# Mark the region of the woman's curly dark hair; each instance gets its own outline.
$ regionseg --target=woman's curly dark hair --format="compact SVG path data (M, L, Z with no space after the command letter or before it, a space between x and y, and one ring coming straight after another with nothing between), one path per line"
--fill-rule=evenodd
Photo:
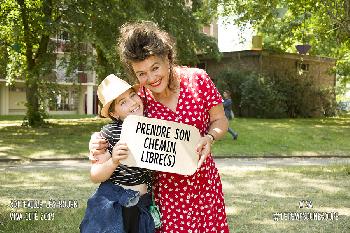
M139 22L127 23L123 25L120 29L120 36L117 42L117 47L122 63L126 66L127 70L132 76L136 78L135 74L132 67L132 62L137 62L142 61L149 57L153 55L169 59L170 71L170 79L168 87L172 87L174 77L173 76L172 67L174 67L175 63L176 54L175 49L175 42L173 38L165 31L161 30L156 24L150 21L141 21Z

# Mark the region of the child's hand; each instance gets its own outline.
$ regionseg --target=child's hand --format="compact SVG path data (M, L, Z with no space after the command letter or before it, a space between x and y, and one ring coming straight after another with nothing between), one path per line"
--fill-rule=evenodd
M126 144L126 143L121 142L119 141L113 148L112 155L112 159L113 163L118 164L120 164L120 160L126 159L129 153L129 150Z
M92 160L97 160L98 155L102 155L106 153L108 145L108 144L107 140L103 139L100 132L96 132L91 135L91 138L89 142L89 151L90 151L89 155L89 159Z

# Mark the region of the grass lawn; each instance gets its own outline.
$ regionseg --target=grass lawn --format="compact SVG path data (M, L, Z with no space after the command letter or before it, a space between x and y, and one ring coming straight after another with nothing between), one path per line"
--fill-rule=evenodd
M272 168L240 169L236 170L230 169L221 170L221 175L223 182L230 232L322 232L350 232L350 164L346 165L322 166L303 166L276 168ZM274 221L273 216L280 213L287 213L290 212L298 213L305 212L324 212L328 213L335 212L339 215L338 220L326 220L320 221L310 220L298 221L284 220ZM304 208L299 208L299 202L304 200ZM307 208L307 203L312 203L312 208Z
M66 114L68 115L62 114L64 115L49 115L48 119L80 119L89 118L93 118L96 116L94 115L86 115L70 114ZM12 123L15 121L20 124L23 120L24 119L24 115L0 115L0 124L8 123Z
M215 143L213 151L215 155L232 157L237 156L272 156L276 155L283 156L350 156L350 115L344 117L313 119L259 119L237 118L230 122L230 126L239 133L238 141L233 141L227 132L225 138Z
M289 155L298 156L312 156L316 155L325 156L350 156L350 116L343 117L316 119L257 119L237 118L230 122L232 128L234 128L239 134L238 141L233 141L227 133L224 139L220 140L214 144L213 153L217 156L224 156L228 157L241 156L285 156ZM45 158L77 158L86 157L88 150L87 145L92 132L99 131L102 125L106 124L109 121L105 119L97 119L92 117L76 119L80 117L75 115L73 116L53 116L48 127L34 129L21 127L21 118L14 116L6 117L0 116L0 158L18 158L22 159Z
M335 232L350 232L350 164L346 165L312 166L270 167L261 167L235 168L225 167L220 169L223 185L230 232ZM96 186L88 180L88 169L84 168L71 169L69 170L60 168L48 169L41 168L11 169L1 169L0 181L1 185L0 194L0 232L13 233L25 233L29 232L44 233L79 232L78 228L84 213L87 198L91 195ZM11 200L41 200L45 203L48 199L78 200L78 208L52 209L42 208L36 209L10 208ZM338 212L338 220L308 221L273 221L273 214L280 212ZM39 215L45 212L54 212L54 219L50 221L27 221L23 220L19 221L10 220L10 212L23 212L37 211ZM313 208L299 208L300 200L307 200L312 202Z
M70 119L65 116L65 119L49 119L49 125L42 128L30 128L21 126L21 121L15 120L11 121L7 120L0 121L0 158L18 158L22 159L55 158L80 158L85 157L88 153L88 142L92 133L100 130L101 127L109 121L105 119L87 118L76 119L72 118Z
M88 170L78 169L69 171L61 169L31 169L24 171L1 171L2 175L0 179L1 186L0 193L0 221L3 225L0 225L0 232L13 233L26 233L28 232L43 233L79 232L79 225L83 217L87 199L94 189L96 185L90 182ZM45 203L43 208L32 209L20 208L10 208L11 200L36 200ZM78 208L45 208L50 199L57 200L76 200L78 204ZM22 213L23 219L30 216L25 213L36 212L40 220L11 220L10 213L17 212ZM53 217L53 220L41 220L42 215L48 219Z

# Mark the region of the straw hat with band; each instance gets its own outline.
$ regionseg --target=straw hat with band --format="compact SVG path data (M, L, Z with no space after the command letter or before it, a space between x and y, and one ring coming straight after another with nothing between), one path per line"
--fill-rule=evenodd
M114 75L115 74L110 74L104 79L98 87L97 94L99 99L103 106L101 110L101 115L104 117L109 117L109 109L110 105L113 101L113 100L117 98L126 91L132 88L136 91L138 90L139 86L138 84L133 86L130 85L130 84Z

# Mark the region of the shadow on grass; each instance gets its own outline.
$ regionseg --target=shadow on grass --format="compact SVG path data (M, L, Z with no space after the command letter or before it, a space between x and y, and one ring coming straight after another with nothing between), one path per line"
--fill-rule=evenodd
M12 233L25 232L58 232L79 232L79 226L84 214L86 206L86 202L95 189L97 185L90 183L87 171L67 171L63 169L54 169L50 170L45 169L38 171L5 171L0 179L3 188L0 192L0 232ZM11 200L33 200L42 201L44 207L40 208L10 208ZM48 204L50 199L56 200L57 203L60 200L68 201L69 200L75 200L79 203L77 208L47 208L46 204ZM18 221L11 220L11 212L17 212L22 213L23 219ZM26 220L28 213L37 212L38 220ZM50 219L45 218L48 212L52 214Z
M276 169L256 171L221 171L225 196L225 200L230 228L230 232L350 232L350 195L348 191L350 188L350 178L346 171L349 169L349 164L344 166L310 167L311 172L308 174L304 172L304 167ZM338 220L324 220L318 221L314 220L294 221L290 220L274 221L273 217L274 213L286 213L289 212L337 212L339 215ZM299 202L302 200L311 200L314 208L299 208ZM319 173L326 170L332 171L319 175Z
M88 153L88 142L92 133L99 130L107 122L103 121L91 121L87 120L73 121L66 121L56 121L59 123L50 123L47 127L39 128L32 128L17 126L9 126L1 127L0 136L0 158L12 157L16 157L24 159L38 158L77 157L82 157L82 153Z
M221 169L220 173L222 178L225 197L225 202L230 232L349 232L350 226L350 212L348 206L350 206L350 195L348 191L350 188L349 165L336 165L332 166L309 166L274 168L258 170L243 170ZM78 168L74 170L70 170L54 168L41 168L36 170L31 169L25 170L13 170L5 169L0 178L1 187L0 192L0 223L0 231L14 233L21 232L79 232L78 228L84 213L87 200L97 186L89 181L87 169ZM56 218L52 221L10 221L8 212L16 210L9 208L10 200L26 200L31 199L44 201L50 199L78 200L80 208L62 209L39 209L38 212L46 212L53 211ZM339 212L338 221L274 221L273 214L277 212L302 212L332 211ZM312 200L313 208L299 208L299 200Z

